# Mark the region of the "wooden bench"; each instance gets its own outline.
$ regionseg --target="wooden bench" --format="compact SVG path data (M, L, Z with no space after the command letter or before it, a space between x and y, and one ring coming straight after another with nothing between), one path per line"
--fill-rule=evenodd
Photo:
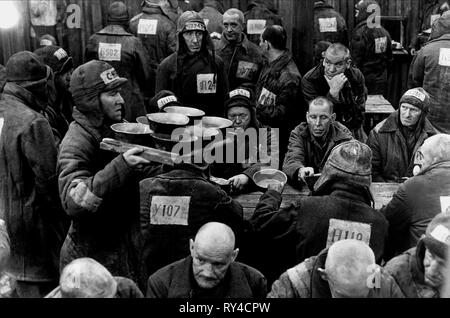
M394 193L398 190L399 184L395 183L373 183L371 187L371 191L375 201L375 208L379 209L390 201ZM252 216L262 194L262 192L253 192L251 193L234 196L232 197L243 206L245 218L248 219ZM309 190L306 186L300 191L287 184L282 195L283 199L281 207L285 207L297 201L298 199L309 195Z

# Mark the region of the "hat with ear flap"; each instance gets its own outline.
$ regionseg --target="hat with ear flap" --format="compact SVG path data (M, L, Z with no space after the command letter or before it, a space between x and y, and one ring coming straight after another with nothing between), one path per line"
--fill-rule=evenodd
M433 254L443 259L446 259L450 248L450 212L442 213L435 216L428 225L425 234L421 239L426 248Z
M353 140L339 144L335 147L330 154L325 164L324 168L320 177L317 181L314 187L314 192L320 192L328 184L333 181L341 181L358 186L366 188L369 188L371 184L372 154L370 147L356 140Z

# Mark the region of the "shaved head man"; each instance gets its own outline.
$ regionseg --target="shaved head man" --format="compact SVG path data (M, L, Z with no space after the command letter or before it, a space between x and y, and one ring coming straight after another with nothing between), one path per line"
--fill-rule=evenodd
M368 245L358 240L345 240L337 242L330 247L325 265L325 269L319 269L322 279L328 281L331 293L333 298L366 298L370 290L367 282L372 268L376 268L374 253Z
M235 237L231 228L224 224L218 223L208 223L199 230L195 238L195 241L191 240L190 245L191 255L193 259L193 271L194 277L198 285L202 288L207 289L216 287L223 279L230 265L237 257L239 249L234 249L235 241Z
M235 261L239 251L235 246L235 235L230 227L221 223L211 222L202 226L197 233L194 240L190 239L190 246L191 256L166 266L149 277L147 292L147 298L188 298L192 299L215 298L265 298L267 293L267 282L264 276L254 268Z
M330 248L324 250L316 256L311 257L294 267L289 269L284 273L273 283L271 291L267 298L403 298L404 296L394 279L375 263L375 255L371 248L364 242L357 240L343 240L333 243Z

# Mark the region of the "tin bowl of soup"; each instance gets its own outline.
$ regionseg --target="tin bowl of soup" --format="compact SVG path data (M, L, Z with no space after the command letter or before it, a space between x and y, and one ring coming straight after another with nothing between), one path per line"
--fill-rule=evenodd
M286 174L279 170L275 169L262 169L254 174L252 179L257 187L262 191L266 191L270 183L271 184L278 183L282 185L286 184L288 179L287 178Z
M151 130L156 134L162 135L171 136L175 129L182 128L187 126L189 122L189 118L183 114L169 113L154 113L146 115Z
M190 119L189 125L193 125L201 121L201 119L205 116L205 112L199 109L194 108L190 107L178 106L169 106L164 108L164 112L168 113L181 114L186 116Z
M151 135L152 131L150 129L148 125L143 125L139 123L116 123L111 126L112 131L113 130L115 138L116 139L123 142L145 146L151 146L152 142Z

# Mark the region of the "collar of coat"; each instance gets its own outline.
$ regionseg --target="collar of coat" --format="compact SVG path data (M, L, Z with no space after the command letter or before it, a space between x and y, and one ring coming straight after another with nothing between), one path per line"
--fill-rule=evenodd
M76 106L73 109L73 118L75 122L76 122L85 130L96 139L96 141L100 143L103 138L112 137L113 139L113 133L111 129L108 125L102 124L98 127L93 126L93 121L89 119L89 118L86 114L79 111Z
M158 14L165 15L164 11L161 8L158 4L151 5L147 3L146 3L142 10L143 13L150 14ZM131 21L132 21L135 19L133 18Z
M325 249L316 257L312 266L311 271L310 288L310 292L311 298L330 298L332 297L330 289L328 282L322 279L318 270L320 268L324 269L328 251L328 249ZM392 297L391 283L387 280L392 280L392 278L385 273L382 268L380 268L381 280L381 289L371 289L368 294L367 298L388 297Z
M190 298L195 295L194 293L196 285L193 275L192 266L193 261L191 256L190 256L174 264L172 276L173 279L169 288L175 292L174 297L179 298ZM246 297L242 290L242 286L248 281L237 262L232 262L228 270L220 287L225 289L224 294L225 297L242 298Z
M7 82L4 88L2 99L9 100L14 100L19 102L27 106L35 111L40 113L47 108L37 102L37 100L31 92L21 86L11 82Z
M351 132L343 125L337 121L333 121L331 125L330 126L330 130L328 135L330 140L335 142L339 142L351 139ZM301 137L312 140L313 136L310 131L309 126L307 122L303 122L305 123L300 124L299 128Z
M220 51L227 47L228 46L233 46L233 44L229 41L226 38L225 34L225 30L224 30L220 41L218 45L217 50ZM242 39L240 42L236 42L236 47L242 47L245 51L246 55L248 53L249 49L249 42L245 34L243 32L242 35Z
M433 39L426 43L427 44L423 47L430 45L429 44L441 41L449 41L450 39L450 34L445 34L443 35L442 35L438 37Z
M115 24L110 24L103 29L98 32L97 33L97 34L102 35L107 35L126 36L133 36L131 33L127 32L123 26Z
M375 127L375 130L379 132L380 133L390 133L395 132L400 129L399 122L399 111L397 110L389 115L389 117L385 119L385 120ZM436 131L432 125L427 118L425 118L424 123L423 129L422 130L429 135L432 135L436 133Z
M292 60L292 55L287 49L284 53L275 60L271 62L266 61L266 67L270 67L270 71L269 74L274 78L278 78L281 74L282 70L286 68Z

